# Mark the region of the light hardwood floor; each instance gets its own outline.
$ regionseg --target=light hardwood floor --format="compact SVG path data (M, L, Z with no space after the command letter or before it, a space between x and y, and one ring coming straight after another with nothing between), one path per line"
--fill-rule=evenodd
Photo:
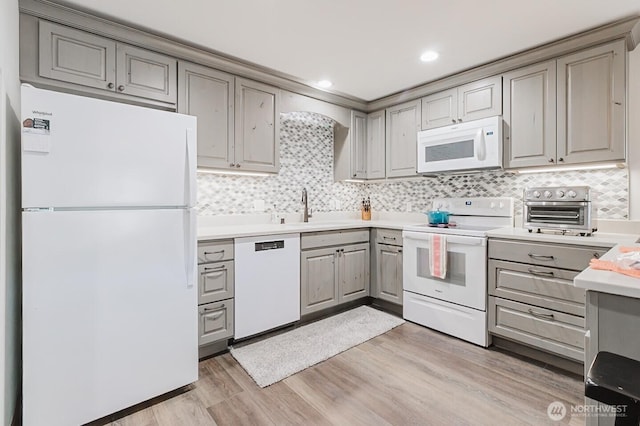
M495 349L484 349L411 323L405 323L397 328L264 389L259 388L229 353L200 362L200 379L186 391L108 423L113 426L242 425L483 425L555 424L547 415L547 406L554 401L561 401L567 406L583 404L583 385L580 377L563 373ZM561 423L583 425L584 418L567 416Z

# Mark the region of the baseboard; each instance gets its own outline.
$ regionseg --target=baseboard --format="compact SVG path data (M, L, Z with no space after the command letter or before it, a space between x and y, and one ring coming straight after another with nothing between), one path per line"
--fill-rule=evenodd
M583 363L568 359L524 345L520 343L516 342L496 336L493 336L493 345L499 348L522 356L565 371L583 377L584 375L584 367Z
M403 306L398 304L392 303L385 300L379 299L373 299L372 306L379 308L384 311L393 314L397 316L402 317L403 311Z

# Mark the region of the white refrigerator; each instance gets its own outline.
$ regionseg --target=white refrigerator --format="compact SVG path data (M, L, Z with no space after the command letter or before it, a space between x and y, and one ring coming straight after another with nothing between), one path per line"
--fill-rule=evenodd
M22 190L23 316L23 425L70 425L86 423L198 380L196 262L196 220L194 208L196 193L196 117L38 89L22 85Z

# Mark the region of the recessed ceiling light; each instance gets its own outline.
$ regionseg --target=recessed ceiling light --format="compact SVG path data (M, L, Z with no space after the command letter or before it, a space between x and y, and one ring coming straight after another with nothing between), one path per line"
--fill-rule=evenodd
M328 80L321 80L317 82L317 86L323 88L328 88L332 86L332 82Z
M437 52L433 51L426 51L420 56L420 60L424 62L428 62L436 60L439 56L439 54Z

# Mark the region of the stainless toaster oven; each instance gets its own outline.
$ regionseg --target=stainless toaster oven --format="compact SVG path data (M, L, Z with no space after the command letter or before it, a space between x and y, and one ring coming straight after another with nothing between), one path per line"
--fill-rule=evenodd
M587 236L596 231L596 221L592 209L591 192L589 186L574 186L570 187L535 187L525 189L523 199L523 226L531 232L535 230L539 232L546 230L558 231L562 233L568 232Z

